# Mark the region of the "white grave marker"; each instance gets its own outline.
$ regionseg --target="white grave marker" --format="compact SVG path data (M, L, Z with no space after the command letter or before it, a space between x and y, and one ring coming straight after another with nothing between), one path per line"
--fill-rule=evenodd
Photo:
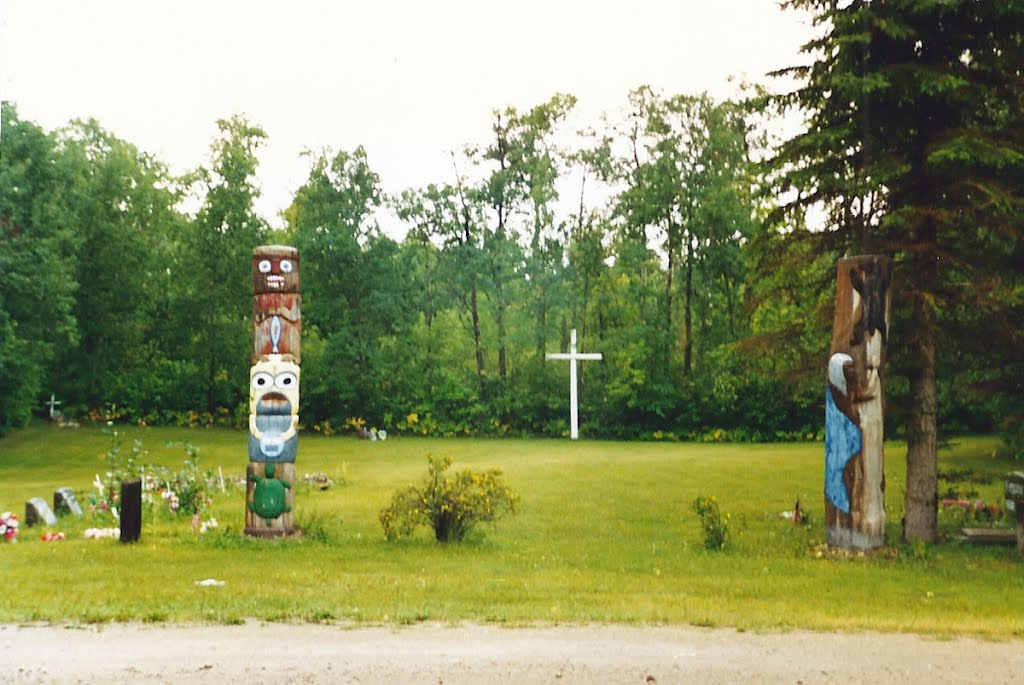
M577 353L577 342L576 329L571 329L570 350L569 354L561 353L546 353L546 359L553 360L568 360L570 364L570 401L571 439L578 440L578 418L577 361L588 360L601 360L603 357L601 353Z
M52 420L56 417L56 406L63 403L55 400L55 394L51 394L51 398L48 402L44 402L44 405L49 405L49 418Z

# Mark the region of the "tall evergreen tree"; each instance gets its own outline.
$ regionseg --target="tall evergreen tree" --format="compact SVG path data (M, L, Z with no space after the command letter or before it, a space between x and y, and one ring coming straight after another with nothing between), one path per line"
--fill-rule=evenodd
M1020 307L1020 228L1024 214L1021 179L1024 168L1024 4L997 0L791 0L783 6L811 11L822 35L804 47L814 64L781 72L803 80L797 91L774 99L776 106L802 108L808 115L807 130L785 143L772 161L779 194L793 194L775 218L801 213L811 208L824 208L827 226L821 233L794 229L788 242L812 241L815 255L881 251L897 259L894 293L895 323L890 351L903 350L893 364L910 382L905 422L908 442L904 534L907 539L934 540L937 526L937 357L959 337L958 324L967 322L1001 331L1006 339L1021 342L1021 327L1006 316L1009 307ZM965 307L986 316L968 321L958 314Z

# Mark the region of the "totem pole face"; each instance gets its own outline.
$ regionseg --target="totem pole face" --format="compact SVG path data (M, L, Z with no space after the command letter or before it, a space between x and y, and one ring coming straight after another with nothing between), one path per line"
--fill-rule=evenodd
M293 534L294 472L298 443L301 325L300 267L298 250L292 246L267 245L256 247L252 252L253 304L252 317L253 345L251 352L248 455L249 459L246 499L246 535L264 537Z
M296 248L283 246L263 246L255 250L253 254L253 281L255 294L268 293L294 293L299 291L299 256Z
M299 366L293 362L285 360L281 355L270 355L252 366L250 372L250 428L249 455L251 461L266 462L294 462L297 449L298 405L299 397Z

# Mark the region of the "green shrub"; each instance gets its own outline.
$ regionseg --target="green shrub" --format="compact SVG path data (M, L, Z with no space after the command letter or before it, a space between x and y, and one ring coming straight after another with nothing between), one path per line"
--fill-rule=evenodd
M715 497L708 497L698 496L692 503L692 508L699 517L703 534L705 548L712 551L716 551L726 548L730 538L730 527L731 515L727 513L723 515Z
M181 471L175 472L163 466L154 466L150 468L155 474L156 487L167 502L169 511L173 514L191 515L195 512L202 511L211 503L216 481L212 470L200 468L199 449L190 442L185 442L184 447L186 455L184 467Z
M389 506L381 511L379 518L389 541L409 535L420 525L426 525L433 529L436 539L441 542L460 541L477 523L494 521L506 513L514 514L520 497L508 487L500 469L493 469L480 473L464 470L452 475L445 475L451 464L451 457L437 458L428 454L428 478L421 487L411 486L395 493Z
M104 517L109 514L118 519L119 500L122 481L140 477L144 468L140 462L147 454L140 439L134 440L131 448L127 450L123 449L124 435L109 426L103 431L110 435L110 445L105 455L107 470L101 475L97 474L93 482L94 491L89 493L88 497L90 510L97 516Z
M111 435L111 443L105 455L107 469L101 477L98 473L93 483L93 490L88 495L90 510L96 516L105 517L109 514L117 520L121 485L124 480L135 478L143 478L143 505L151 511L158 500L163 500L169 513L173 515L184 514L191 515L206 508L212 502L214 489L217 481L212 470L200 468L199 448L187 441L184 446L186 456L183 470L175 472L163 465L146 465L141 462L148 454L141 439L135 439L130 449L123 449L123 434L110 426L103 431Z

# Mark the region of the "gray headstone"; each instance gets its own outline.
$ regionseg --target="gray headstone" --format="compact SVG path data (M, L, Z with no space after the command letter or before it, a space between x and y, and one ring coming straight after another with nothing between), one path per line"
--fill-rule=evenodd
M61 487L54 492L53 499L53 509L59 516L68 513L78 516L83 516L83 511L76 498L72 490L68 487Z
M29 499L26 503L26 509L25 520L26 526L32 527L41 521L50 526L57 526L57 519L50 507L45 500L37 497Z
M1024 505L1024 472L1018 471L1009 473L1006 478L1004 487L1004 491L1007 509L1014 512L1020 506Z

